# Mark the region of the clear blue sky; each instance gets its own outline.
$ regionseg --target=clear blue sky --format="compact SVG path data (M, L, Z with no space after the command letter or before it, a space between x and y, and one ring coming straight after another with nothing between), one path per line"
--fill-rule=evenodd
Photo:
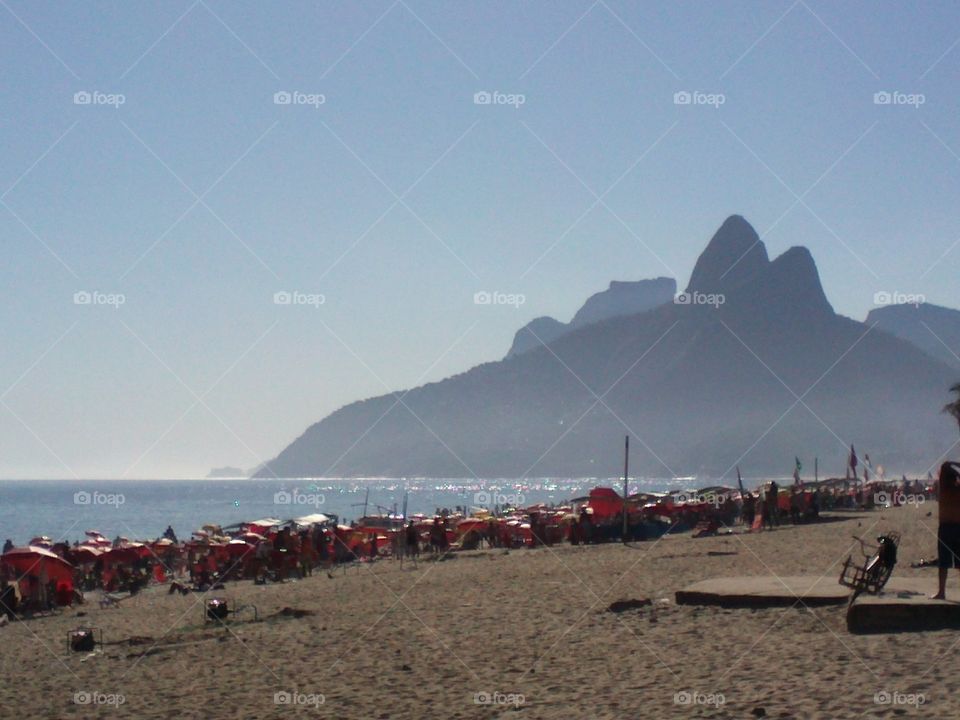
M863 320L877 291L924 293L930 302L960 307L955 271L960 254L960 6L952 3L700 2L691 3L573 2L247 2L79 3L3 0L0 4L0 175L3 302L0 306L0 477L197 477L215 465L253 466L271 457L313 422L352 400L435 380L504 354L516 329L539 314L567 320L588 295L618 280L671 275L684 287L698 253L727 214L741 213L756 226L773 256L799 243L811 249L836 310ZM474 305L473 294L482 290L524 294L522 307ZM676 105L674 92L722 93L723 105ZM478 91L524 95L522 106L474 104ZM323 305L277 305L275 292L324 295ZM923 104L876 105L874 92L922 95ZM123 295L123 305L73 303L75 292ZM323 104L274 104L274 92L323 95ZM88 105L73 102L81 92L98 93Z

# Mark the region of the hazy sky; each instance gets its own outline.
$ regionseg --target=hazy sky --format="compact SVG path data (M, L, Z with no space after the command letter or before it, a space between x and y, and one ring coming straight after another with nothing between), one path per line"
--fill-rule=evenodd
M585 298L610 282L670 274L684 287L698 253L727 214L741 213L758 228L772 257L799 243L811 248L829 298L839 312L863 320L877 291L925 294L930 302L960 307L955 271L960 254L960 6L954 3L628 2L246 2L80 3L1 0L0 5L0 237L3 241L0 376L0 477L201 476L213 465L251 467L273 456L314 421L352 400L435 380L504 355L516 329L538 314L568 320ZM523 294L520 307L473 304L478 290ZM501 101L477 105L474 95L485 90ZM274 302L281 292L299 293L289 305ZM681 92L698 93L688 105L674 102Z

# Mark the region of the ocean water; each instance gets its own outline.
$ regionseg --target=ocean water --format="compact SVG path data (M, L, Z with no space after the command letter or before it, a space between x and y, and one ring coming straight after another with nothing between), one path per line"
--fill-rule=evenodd
M407 512L432 514L438 508L470 507L514 504L557 503L588 494L590 489L599 485L622 487L620 479L586 479L470 480L456 479L334 479L300 480L253 479L153 480L0 480L0 541L10 538L18 545L26 544L33 536L48 535L54 540L82 540L86 530L96 529L109 538L152 539L161 535L169 523L181 539L208 523L225 525L267 517L286 519L315 513L336 514L343 522L363 516L365 502L368 514L401 512L405 496L408 503ZM631 480L630 491L690 487L690 480Z

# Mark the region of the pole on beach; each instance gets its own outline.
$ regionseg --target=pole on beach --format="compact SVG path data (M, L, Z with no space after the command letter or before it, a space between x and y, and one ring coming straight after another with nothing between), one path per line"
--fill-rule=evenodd
M399 540L399 545L401 549L400 554L400 567L402 571L404 558L407 553L406 531L407 513L407 506L408 494L405 490L402 509L402 515L400 519Z
M629 445L629 434L625 438L624 471L624 482L623 513L622 542L625 543L629 540L627 536L628 530L628 514L627 501L628 497Z
M815 483L818 483L818 457L815 457Z

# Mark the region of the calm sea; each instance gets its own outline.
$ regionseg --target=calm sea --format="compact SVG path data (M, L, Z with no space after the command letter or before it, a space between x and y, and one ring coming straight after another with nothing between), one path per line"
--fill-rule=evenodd
M253 479L218 480L0 480L0 541L10 538L18 545L25 544L34 536L47 535L56 540L81 540L86 530L96 529L109 538L152 539L161 535L169 523L181 539L208 523L224 525L267 517L288 519L318 512L337 515L343 521L362 517L365 503L369 514L400 512L407 497L408 513L432 513L438 508L489 506L494 504L527 505L543 502L556 503L588 494L590 489L599 485L621 487L619 480L578 479L500 480L479 481L425 479L273 480ZM631 480L630 492L640 489L652 491L690 486L690 481L666 480Z

